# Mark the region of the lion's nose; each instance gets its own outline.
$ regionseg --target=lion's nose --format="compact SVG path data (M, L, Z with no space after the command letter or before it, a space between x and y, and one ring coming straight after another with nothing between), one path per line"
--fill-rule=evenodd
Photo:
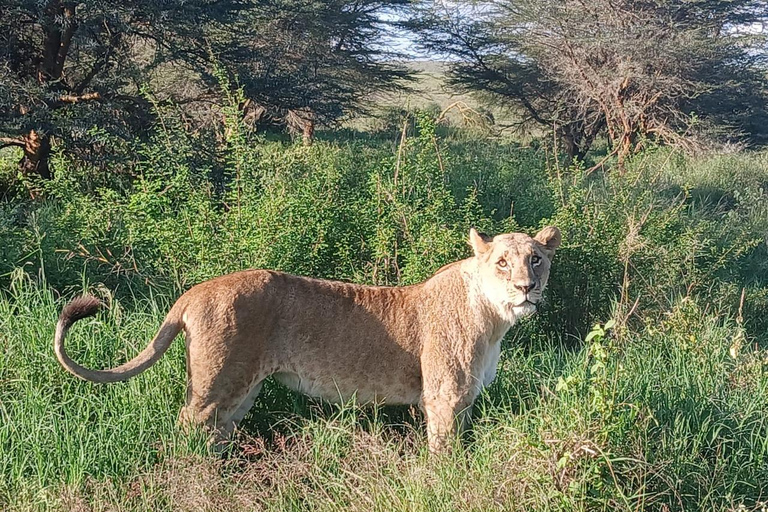
M516 284L514 285L516 289L520 290L522 293L527 294L533 289L535 288L535 282L530 282L524 285Z

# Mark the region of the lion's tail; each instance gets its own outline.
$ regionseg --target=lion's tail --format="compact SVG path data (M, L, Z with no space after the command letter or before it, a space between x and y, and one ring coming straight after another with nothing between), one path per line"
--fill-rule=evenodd
M124 381L144 371L154 364L166 351L172 342L183 327L182 314L183 310L178 301L168 314L155 337L143 351L133 359L118 367L106 370L92 370L75 363L67 354L64 347L64 339L69 328L78 320L89 317L97 313L101 306L101 302L93 296L84 296L73 300L63 309L57 324L54 343L55 352L59 361L64 368L79 378L90 381L102 383Z

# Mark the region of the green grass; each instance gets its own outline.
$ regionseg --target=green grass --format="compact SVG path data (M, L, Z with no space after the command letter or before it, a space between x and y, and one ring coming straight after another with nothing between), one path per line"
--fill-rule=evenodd
M665 322L620 337L596 338L604 354L594 344L572 351L556 341L528 347L521 339L508 340L497 379L477 404L473 426L450 457L428 458L420 415L398 409L375 411L349 406L335 408L303 403L274 384L265 391L264 401L251 414L269 417L246 420L246 430L226 458L208 454L200 439L185 439L175 428L175 417L182 402L184 361L180 342L153 368L130 382L103 386L78 381L61 370L50 347L58 305L50 292L20 277L0 303L0 331L3 342L0 441L2 447L0 500L6 510L69 509L79 503L95 509L142 510L314 509L321 510L576 510L600 508L615 510L657 509L666 503L671 509L729 510L742 503L755 510L768 492L768 361L765 351L744 345L734 359L728 349L743 332L739 326L684 299L668 314ZM78 324L68 342L72 355L89 366L110 366L138 351L162 320L165 303L159 300L125 311L117 304L99 318Z
M149 142L136 144L136 163L129 174L104 173L57 153L55 181L44 184L46 199L31 201L25 188L6 167L0 231L0 509L11 510L737 510L761 511L768 499L768 209L768 152L687 157L660 147L635 155L624 176L557 166L545 149L437 126L422 113L401 148L396 134L329 134L309 148L252 135L235 123L225 144L182 130L170 117ZM151 338L173 300L193 283L240 268L261 267L365 283L406 284L425 278L446 262L468 255L465 235L472 224L490 232L534 231L547 222L560 226L565 240L555 259L546 303L538 315L514 327L505 342L497 379L476 404L472 426L447 457L428 457L422 415L411 409L320 405L269 382L243 426L243 431L223 456L209 453L202 435L183 436L174 425L184 394L184 353L181 339L154 367L130 382L99 386L77 380L59 367L51 346L57 314L68 298L87 289L100 295L112 305L104 314L76 324L66 342L70 353L80 363L97 368L114 366L136 354ZM615 318L619 326L606 333L592 326Z

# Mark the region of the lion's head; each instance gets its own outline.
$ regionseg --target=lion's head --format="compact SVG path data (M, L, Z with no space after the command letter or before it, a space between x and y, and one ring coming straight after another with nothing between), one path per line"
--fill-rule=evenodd
M470 230L469 241L475 253L480 289L487 299L499 312L501 317L511 323L520 317L529 315L535 312L536 306L542 299L542 293L548 280L552 258L561 241L561 235L558 228L549 226L543 229L533 238L521 233L502 234L492 238L477 232L474 228Z

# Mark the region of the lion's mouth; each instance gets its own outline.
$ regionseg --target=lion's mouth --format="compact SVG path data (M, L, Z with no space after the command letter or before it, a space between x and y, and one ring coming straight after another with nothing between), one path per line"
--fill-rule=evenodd
M537 310L536 304L531 301L526 299L511 308L512 313L514 314L516 318L520 318L528 316L534 314Z

